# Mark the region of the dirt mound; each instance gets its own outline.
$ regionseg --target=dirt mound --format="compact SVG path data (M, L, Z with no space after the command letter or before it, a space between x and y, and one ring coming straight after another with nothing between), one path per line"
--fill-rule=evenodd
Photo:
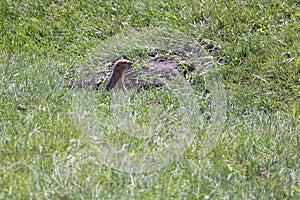
M169 80L175 77L178 72L183 74L185 76L189 72L195 71L196 67L187 64L177 60L158 59L150 58L145 61L145 63L142 67L129 69L126 71L125 86L129 89L134 87L147 89L151 86L159 86L162 84L158 80L158 78L161 79ZM67 86L71 89L75 87L82 88L86 87L95 90L101 89L108 80L112 71L112 65L105 70L99 73L94 74L90 73L86 73L81 79L83 80L74 81L73 79L70 79ZM140 62L141 61L137 61L136 64Z

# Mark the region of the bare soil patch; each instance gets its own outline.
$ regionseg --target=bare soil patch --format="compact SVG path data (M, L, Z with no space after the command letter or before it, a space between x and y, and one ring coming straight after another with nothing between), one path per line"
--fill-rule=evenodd
M134 87L147 89L151 86L162 86L158 79L170 80L176 77L176 73L182 73L185 77L187 73L192 72L197 69L195 66L188 64L181 60L177 59L169 59L153 58L152 56L147 58L143 67L136 68L134 67L126 71L125 84L126 88L130 89ZM109 65L107 69L95 74L88 72L84 74L80 80L74 81L74 79L70 79L68 83L67 87L71 89L76 87L79 88L89 88L93 90L97 90L103 88L105 84L108 80L112 71L113 65ZM141 62L140 60L135 63Z

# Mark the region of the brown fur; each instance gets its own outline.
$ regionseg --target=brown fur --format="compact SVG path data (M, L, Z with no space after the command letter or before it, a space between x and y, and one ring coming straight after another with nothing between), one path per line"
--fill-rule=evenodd
M121 60L116 61L114 65L112 74L107 84L106 85L106 89L108 90L113 89L117 91L121 90L125 91L126 89L124 85L125 73L126 70L131 67L132 63L130 60L125 59L121 59Z

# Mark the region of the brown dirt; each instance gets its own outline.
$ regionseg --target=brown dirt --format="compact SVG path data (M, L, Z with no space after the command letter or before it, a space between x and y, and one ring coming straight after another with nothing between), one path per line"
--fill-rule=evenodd
M138 69L134 68L127 70L126 74L125 83L126 88L130 89L130 88L134 87L147 89L151 86L159 86L161 85L157 79L150 77L156 77L164 79L169 80L175 77L177 72L179 72L185 75L189 72L193 72L196 68L194 66L190 66L186 69L180 68L180 62L174 60L158 59L149 58L146 62L146 67ZM101 89L108 80L112 71L112 65L108 69L97 74L86 73L81 80L77 81L70 79L67 86L71 89L75 87L82 88L86 87L95 90ZM141 77L146 77L144 79Z

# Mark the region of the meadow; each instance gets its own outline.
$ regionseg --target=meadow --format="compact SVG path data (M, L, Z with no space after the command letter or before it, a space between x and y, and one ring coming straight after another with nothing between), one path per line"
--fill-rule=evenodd
M300 1L256 0L251 1L241 0L206 0L116 1L35 0L1 0L0 6L0 199L300 199L300 193L300 41ZM149 166L152 170L140 172L121 170L102 161L108 159L110 148L99 150L96 142L91 144L84 139L93 131L100 131L117 147L130 149L129 160L138 151L146 153L155 149L157 144L164 146L166 141L173 140L160 134L158 141L144 143L143 138L131 138L112 126L114 119L108 120L114 107L113 93L102 90L96 91L86 90L84 101L94 114L90 119L101 128L87 129L74 119L74 110L76 91L67 87L69 80L78 78L78 70L88 63L97 70L102 69L94 59L102 55L100 45L126 30L141 30L155 27L176 30L196 40L212 59L222 82L223 93L215 103L201 95L195 96L206 113L196 106L203 116L200 129L197 121L192 114L185 123L178 121L183 115L176 113L178 103L171 92L155 89L132 94L134 98L130 105L132 109L138 110L137 116L151 114L155 117L165 113L166 121L144 121L139 118L135 119L138 124L159 126L171 122L162 132L188 130L197 134L192 140L188 134L186 148L179 147L180 155L163 167ZM210 114L223 103L227 106L221 113L225 120L215 129L220 135L204 156L205 136L210 134L213 118ZM207 90L206 94L214 93L204 83L201 74L194 74L182 84L194 91ZM134 61L145 58L147 52L132 49L126 57ZM152 102L163 102L164 110L159 109L153 110L146 104L148 100ZM75 106L75 115L84 115L85 110ZM129 121L124 124L126 131L136 126ZM186 128L176 130L173 125L182 126ZM174 56L166 53L162 57L166 58ZM112 56L110 62L120 58Z

